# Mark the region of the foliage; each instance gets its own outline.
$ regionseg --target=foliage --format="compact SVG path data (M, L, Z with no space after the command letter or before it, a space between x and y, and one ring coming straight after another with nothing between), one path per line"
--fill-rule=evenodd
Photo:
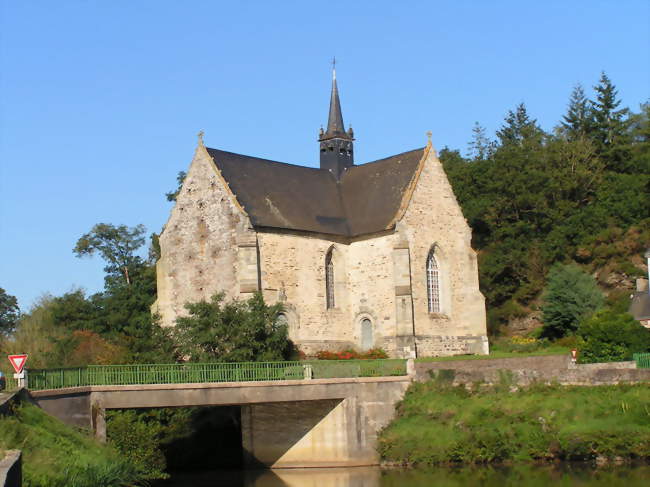
M491 350L496 351L522 353L528 353L542 350L549 346L548 340L544 339L539 339L532 337L527 337L516 335L511 337L502 337L496 338L491 341Z
M650 458L650 418L647 405L650 400L650 387L643 385L584 387L536 386L514 392L504 391L499 387L478 387L470 391L462 387L453 387L441 380L412 384L398 407L397 418L380 434L379 451L386 460L409 464L431 464L458 462L466 464L511 461L552 460L592 460L599 456L610 458Z
M177 197L180 192L183 183L187 175L186 171L180 171L177 175L177 187L176 189L165 194L167 201L171 202L176 201Z
M650 331L642 326L630 315L624 312L617 312L610 309L606 309L597 313L589 319L585 320L578 329L578 335L585 341L580 350L579 362L583 363L620 361L631 360L634 353L650 352Z
M380 348L375 348L361 352L351 349L335 352L324 350L316 352L316 358L320 360L341 360L364 359L387 359L388 355L386 351Z
M2 288L0 286L0 339L3 335L7 336L13 333L17 322L20 315L20 311L16 297L9 294Z
M151 307L156 298L156 279L154 266L135 258L130 269L130 284L119 273L106 275L104 292L88 296L82 289L74 290L57 297L48 296L42 299L27 313L21 315L15 335L1 347L16 353L23 350L30 350L30 366L36 368L72 366L88 364L143 363L163 363L176 361L177 355L169 330L160 326L157 316L151 314Z
M145 243L144 235L145 231L144 225L137 225L132 228L122 225L115 226L111 224L99 223L94 226L89 233L83 235L78 241L73 251L77 257L91 256L98 252L106 262L105 272L112 274L122 274L129 285L131 280L129 273L130 267L141 263L142 259L134 253Z
M495 333L512 319L527 313L538 298L549 270L554 264L572 259L582 264L590 271L604 275L637 273L629 262L640 255L638 248L647 245L650 219L650 107L645 103L638 114L621 107L614 84L604 74L595 89L594 100L589 99L581 86L573 90L567 112L558 128L550 134L542 130L522 103L508 113L494 143L479 126L475 126L468 159L457 151L446 148L440 151L440 158L465 216L473 231L473 245L479 252L480 287L487 301L489 331Z
M136 465L147 479L156 479L169 477L164 473L166 466L166 460L160 448L160 443L165 427L156 417L152 422L147 415L135 410L124 410L122 411L109 411L107 415L107 430L109 442L123 455Z
M603 305L604 299L594 279L575 264L562 265L557 264L550 270L543 298L544 303L542 307L544 325L542 331L542 335L549 338L557 339L576 331L581 320L587 317Z
M189 303L185 305L189 315L176 318L175 336L180 354L192 361L208 362L212 361L235 362L287 360L293 352L293 345L288 338L286 325L278 323L278 317L283 309L281 304L266 305L260 292L256 292L247 302L235 301L223 303L224 294L214 295L209 302L204 300L196 303Z
M139 467L120 455L112 447L101 445L91 438L67 426L45 413L39 408L30 404L23 404L16 408L13 415L0 416L0 449L10 449L17 448L23 451L23 476L25 485L36 487L119 487L129 485L145 485L145 474Z

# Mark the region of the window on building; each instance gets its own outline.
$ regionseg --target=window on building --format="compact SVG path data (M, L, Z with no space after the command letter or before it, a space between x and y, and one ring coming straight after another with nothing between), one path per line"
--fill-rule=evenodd
M440 280L438 264L432 249L428 256L426 265L427 285L428 311L431 313L440 313Z
M275 331L283 326L284 326L288 329L289 323L287 315L284 313L279 313L277 316L273 327Z
M333 251L334 250L330 249L326 256L325 264L326 290L326 296L327 308L330 309L335 307L334 277Z

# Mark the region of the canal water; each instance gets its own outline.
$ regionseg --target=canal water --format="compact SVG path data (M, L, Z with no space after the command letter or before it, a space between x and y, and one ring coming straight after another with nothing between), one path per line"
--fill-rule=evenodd
M194 473L175 473L170 479L154 484L157 487L427 487L463 487L467 486L494 487L623 487L650 487L650 465L596 467L592 465L563 463L548 465L525 465L494 467L490 466L470 467L442 467L422 469L383 469L376 467L303 469L286 469L270 471L218 471Z

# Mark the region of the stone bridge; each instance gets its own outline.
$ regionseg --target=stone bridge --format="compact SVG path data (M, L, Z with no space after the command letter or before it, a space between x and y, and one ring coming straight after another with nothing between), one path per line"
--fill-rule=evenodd
M412 379L410 376L394 376L242 382L127 385L73 387L50 390L31 391L31 395L44 410L70 425L92 429L98 438L106 440L105 410L110 409L177 407L194 406L240 406L242 443L245 465L277 468L374 465L379 462L376 446L378 432L393 418L395 403L400 400Z

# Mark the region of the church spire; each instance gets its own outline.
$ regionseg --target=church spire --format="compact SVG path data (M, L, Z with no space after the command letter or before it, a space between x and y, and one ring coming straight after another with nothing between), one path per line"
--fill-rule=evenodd
M345 132L339 96L336 78L335 58L333 59L332 76L332 84L330 104L327 132L326 133L331 136L335 134L340 134Z
M332 85L327 130L323 131L322 127L319 135L320 149L320 168L330 170L338 180L346 168L353 165L353 134L351 126L347 133L344 127L336 77L335 57L332 63Z

